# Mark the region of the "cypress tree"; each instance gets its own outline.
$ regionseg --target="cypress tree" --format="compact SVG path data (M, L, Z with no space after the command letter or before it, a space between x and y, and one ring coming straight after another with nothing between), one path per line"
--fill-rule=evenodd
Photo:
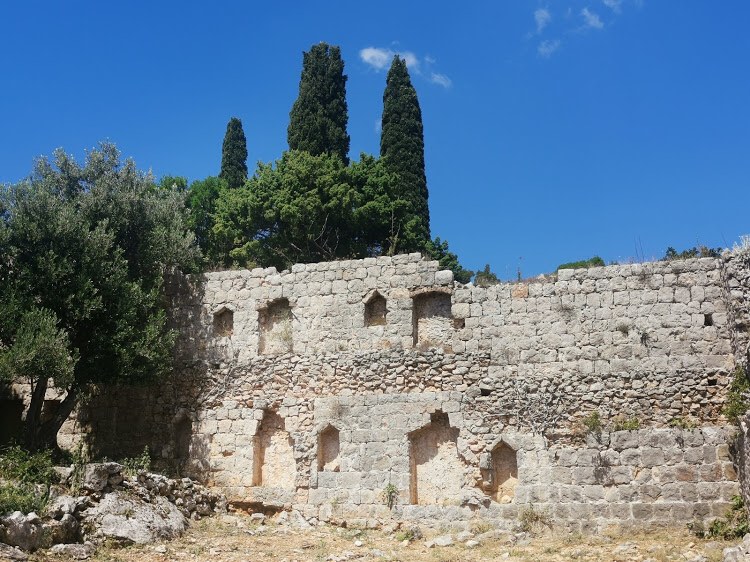
M411 82L405 61L396 54L388 73L383 99L383 106L380 153L389 172L397 174L402 198L410 202L412 215L411 220L404 221L409 230L401 235L402 244L398 251L424 251L430 239L430 225L427 186L425 172L423 127L421 111L416 92Z
M338 155L347 165L350 139L347 133L348 111L346 99L346 77L343 72L344 66L339 47L322 43L312 46L309 52L303 53L303 67L299 87L299 94L290 113L290 123L288 127L288 143L290 149L305 151L315 156L326 153Z
M219 176L221 179L225 180L229 188L236 188L242 186L247 178L248 172L246 160L248 155L247 150L246 139L240 119L232 117L228 123L223 143L222 152L221 170Z

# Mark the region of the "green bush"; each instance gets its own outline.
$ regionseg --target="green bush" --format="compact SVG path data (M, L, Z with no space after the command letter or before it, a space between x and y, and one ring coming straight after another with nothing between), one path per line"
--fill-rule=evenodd
M700 258L708 257L717 258L721 256L723 249L719 247L715 248L710 248L704 245L700 245L695 247L684 250L680 252L676 251L673 247L668 247L662 260L665 261L681 260L702 257Z
M582 423L585 428L586 433L596 435L600 434L603 427L603 423L599 411L594 411L583 419Z
M0 485L0 516L9 514L15 511L20 511L25 514L33 511L39 513L44 509L48 499L48 488L42 487L41 491L38 486L27 483L21 484L4 484Z
M595 256L587 260L584 260L566 263L562 264L558 266L557 270L564 269L575 269L595 267L600 266L604 266L605 264L604 260L600 256Z
M0 516L17 511L25 513L42 511L48 499L50 485L58 481L57 473L53 470L52 455L50 450L34 453L30 453L18 446L11 446L0 453L0 479L6 481L0 485Z
M718 518L712 521L706 529L701 522L696 522L688 525L692 532L697 536L701 538L718 538L726 540L732 540L742 537L750 531L750 524L742 496L733 496L731 501L732 505L728 513L724 518Z
M49 485L57 482L57 475L53 468L51 451L47 450L35 453L31 453L18 446L11 446L4 450L0 456L0 478L22 484L42 484Z
M612 431L632 431L640 429L641 425L639 419L634 417L626 418L622 416L618 416L613 419L612 426Z
M120 461L124 468L124 472L128 475L133 476L137 475L139 471L147 471L151 469L152 460L147 445L138 457L126 457Z
M736 368L733 374L723 413L733 423L739 425L740 419L747 411L750 404L748 404L748 393L750 393L750 382L743 367Z

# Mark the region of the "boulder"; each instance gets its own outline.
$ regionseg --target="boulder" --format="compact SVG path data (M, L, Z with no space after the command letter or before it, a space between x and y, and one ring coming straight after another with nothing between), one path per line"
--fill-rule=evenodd
M19 547L26 551L34 551L42 546L43 536L41 520L34 512L25 515L18 510L10 515L0 518L0 542L13 546Z
M90 502L87 496L83 496L75 497L67 495L59 495L61 496L54 497L48 504L46 508L46 514L59 521L65 514L75 515L90 505Z
M90 541L83 544L56 544L48 551L54 555L60 555L69 557L78 560L84 560L89 558L96 552L96 548Z
M116 477L123 469L122 465L112 462L105 463L94 463L85 465L82 487L89 491L98 492L102 491L108 484L110 477Z
M160 540L171 539L183 533L187 527L188 521L176 506L161 496L155 496L149 504L134 495L119 491L115 491L105 495L99 503L83 512L83 527L88 538L97 539L110 539L123 544L143 544Z
M54 519L42 522L43 538L39 546L43 548L48 548L55 544L62 543L72 543L80 541L80 526L78 521L71 513L65 513L59 521Z
M18 561L22 562L28 560L28 556L24 552L17 548L0 542L0 560L6 560L14 562Z

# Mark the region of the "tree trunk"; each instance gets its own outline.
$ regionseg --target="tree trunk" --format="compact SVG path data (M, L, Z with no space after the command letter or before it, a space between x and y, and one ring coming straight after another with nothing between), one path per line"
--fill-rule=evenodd
M41 412L48 382L44 380L35 386L25 424L25 445L28 450L35 451L47 449L58 450L57 435L61 427L71 414L77 403L78 391L74 388L70 388L52 418L42 423Z
M34 383L33 378L31 382L32 390L31 400L24 423L24 444L26 449L30 451L35 451L39 449L37 430L40 424L41 413L48 384L48 378L42 377Z

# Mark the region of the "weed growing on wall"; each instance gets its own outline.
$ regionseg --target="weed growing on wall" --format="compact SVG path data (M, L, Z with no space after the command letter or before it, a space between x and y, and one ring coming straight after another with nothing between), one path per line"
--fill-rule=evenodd
M688 524L688 528L697 536L701 538L715 538L727 540L736 539L742 537L750 531L750 522L748 519L748 513L744 506L744 502L741 496L738 495L731 498L732 505L726 516L722 518L717 518L710 523L707 528L699 521Z
M392 509L394 505L399 494L398 488L394 484L390 483L385 486L381 493L382 501L387 505L389 509Z
M602 432L603 424L599 411L598 410L593 412L584 418L582 422L585 428L587 434L598 435Z
M689 416L685 417L676 417L670 420L668 426L681 429L692 429L696 428L700 425L697 420Z
M733 374L723 413L731 422L738 425L742 416L746 413L750 404L750 383L745 370L742 366L738 366L735 370Z
M147 471L151 469L152 460L147 446L139 456L133 457L126 457L120 461L124 468L124 473L130 476L136 476L141 471Z
M552 528L551 519L548 512L544 510L538 510L533 505L529 505L521 510L518 517L519 519L519 529L523 532L534 532L539 530L543 527Z
M612 426L612 431L631 431L640 429L641 425L640 420L635 417L626 418L622 416L618 416L613 419Z

